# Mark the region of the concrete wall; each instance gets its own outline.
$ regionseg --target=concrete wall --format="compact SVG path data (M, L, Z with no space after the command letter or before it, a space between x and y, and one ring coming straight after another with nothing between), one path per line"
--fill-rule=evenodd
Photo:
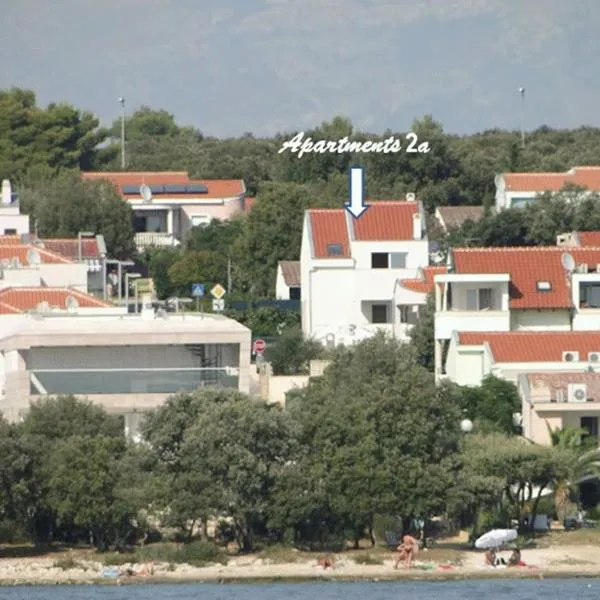
M511 312L511 330L537 330L541 331L548 330L567 331L571 329L569 310L513 310Z
M330 362L326 360L310 360L309 375L279 376L273 376L270 365L266 363L260 366L260 390L261 398L269 404L278 403L285 406L286 393L294 389L299 389L307 386L311 377L321 376Z

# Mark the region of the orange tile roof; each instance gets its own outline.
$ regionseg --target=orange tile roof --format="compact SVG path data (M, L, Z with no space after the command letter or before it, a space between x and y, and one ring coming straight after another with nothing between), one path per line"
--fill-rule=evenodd
M30 238L35 245L36 249L44 249L72 260L78 260L79 242L77 238L49 238L45 239L37 238L31 233ZM96 238L82 238L81 242L82 254L82 258L97 258L101 257ZM23 244L21 237L17 235L11 235L9 236L0 236L0 246L18 246Z
M392 241L413 240L413 229L414 215L419 214L420 206L419 202L413 201L375 201L370 203L370 208L358 219L353 219L354 239L358 241Z
M523 362L562 362L562 352L573 351L579 352L581 360L587 361L588 352L600 352L600 331L512 331L510 332L462 332L458 334L459 344L478 346L488 342L495 361L500 363Z
M313 254L315 258L350 258L350 247L348 235L348 228L346 218L346 211L343 209L312 209L308 211L313 247ZM327 248L329 244L339 244L342 248L341 254L334 256L330 256Z
M578 264L586 263L590 266L600 264L600 247L591 248L531 247L504 247L502 248L462 248L453 250L454 272L458 274L493 274L506 273L510 275L510 307L517 309L537 309L570 308L573 304L565 272L561 262L561 257L567 250ZM552 289L548 291L538 291L537 281L549 281Z
M65 257L51 251L42 248L34 244L10 244L4 245L0 244L0 260L10 260L14 257L18 258L21 265L25 266L29 266L28 253L31 250L36 250L39 254L42 262L48 264L70 264L73 262Z
M111 305L100 300L90 295L74 289L66 288L32 287L12 287L0 289L0 312L5 314L12 313L21 313L34 310L40 303L45 301L52 307L64 310L67 308L66 301L69 296L75 297L81 308L86 308L111 307Z
M2 302L0 302L0 315L5 314L22 314L23 311L21 311L9 305Z
M443 274L447 272L447 266L428 266L418 269L417 278L411 279L405 279L400 281L402 286L412 291L420 293L432 293L434 290L434 276L438 274Z
M583 247L595 246L600 247L600 231L587 231L585 232L576 232L577 237L579 241L580 246Z
M546 388L548 395L547 399L557 400L558 391L567 392L569 383L585 383L587 387L587 398L596 401L600 401L600 373L582 372L555 372L545 373L527 373L525 376L532 388Z
M81 177L85 180L109 180L118 188L129 185L141 186L143 184L154 185L201 184L208 188L208 194L169 194L168 198L195 200L199 197L205 199L224 198L242 196L245 192L245 186L243 180L212 180L190 179L187 172L83 172ZM124 199L136 199L140 197L139 193L133 194L121 194Z
M591 191L600 191L600 166L590 166L586 167L574 167L569 171L565 173L502 173L505 183L505 190L510 191L538 192L551 191L559 191L567 184L585 187Z

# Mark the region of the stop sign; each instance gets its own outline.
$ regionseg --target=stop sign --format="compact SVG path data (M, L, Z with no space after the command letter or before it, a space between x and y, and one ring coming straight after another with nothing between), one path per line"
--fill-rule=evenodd
M254 353L261 354L263 353L266 347L266 342L262 339L258 339L254 341L253 348Z

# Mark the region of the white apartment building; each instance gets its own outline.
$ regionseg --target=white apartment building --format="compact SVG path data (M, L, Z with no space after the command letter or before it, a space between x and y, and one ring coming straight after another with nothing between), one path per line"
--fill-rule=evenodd
M429 260L429 248L422 205L411 194L406 201L386 201L372 202L369 208L359 219L355 219L344 209L314 209L306 211L304 220L300 263L302 327L304 334L332 345L353 343L371 336L378 330L383 330L401 339L406 339L409 329L418 317L418 308L415 312L412 307L423 303L424 294L397 286L397 280L415 278L419 268L427 265Z
M19 202L17 195L12 191L12 187L9 180L3 180L2 185L0 203L0 235L19 235L28 234L30 230L29 216L20 214Z
M245 210L245 199L246 189L243 180L191 180L186 172L86 172L81 175L86 180L105 180L113 184L119 191L123 199L129 203L133 210L136 245L141 249L150 245L165 246L176 246L180 244L185 234L190 228L209 224L213 219L226 220Z
M158 313L148 310L139 315L68 315L34 314L0 318L0 410L10 422L17 420L29 407L30 403L50 396L72 394L101 405L109 412L127 415L134 420L135 414L154 408L165 402L168 397L182 390L194 390L200 387L226 387L249 393L251 338L250 330L234 320L218 315Z
M559 192L567 185L585 188L590 192L600 192L600 166L586 166L582 167L574 167L565 173L504 173L496 175L495 180L496 189L495 202L496 211L525 206L533 202L539 194L547 192Z
M487 340L494 336L514 341L518 332L534 332L541 335L563 332L589 332L598 345L588 351L595 352L600 349L600 247L530 247L526 248L467 248L455 249L449 254L448 273L434 275L436 304L435 325L435 369L437 379L446 376L458 383L476 384L489 369L480 349L468 348L465 339ZM568 354L579 349L568 345L561 349ZM529 337L529 343L536 345L539 338ZM480 366L476 367L469 363L471 359ZM495 361L504 362L495 354Z

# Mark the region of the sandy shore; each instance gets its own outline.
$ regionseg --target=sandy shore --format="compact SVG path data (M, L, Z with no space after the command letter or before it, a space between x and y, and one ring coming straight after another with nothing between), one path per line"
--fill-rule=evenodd
M192 582L291 581L314 580L385 580L408 579L450 580L498 577L507 578L600 577L600 553L596 546L562 546L551 548L526 550L523 554L523 560L530 566L514 568L483 568L483 553L468 551L462 554L460 564L454 565L439 564L427 560L427 552L420 553L415 567L394 569L393 555L385 556L383 564L369 565L357 564L345 555L337 556L334 568L325 569L317 564L317 560L302 560L292 563L273 563L267 560L249 556L233 559L226 565L213 565L199 568L185 565L154 564L153 575L126 576L126 568L138 573L145 566L137 564L106 568L102 563L88 560L77 560L77 568L63 569L55 566L57 555L38 558L0 559L0 585L82 583L121 583Z

